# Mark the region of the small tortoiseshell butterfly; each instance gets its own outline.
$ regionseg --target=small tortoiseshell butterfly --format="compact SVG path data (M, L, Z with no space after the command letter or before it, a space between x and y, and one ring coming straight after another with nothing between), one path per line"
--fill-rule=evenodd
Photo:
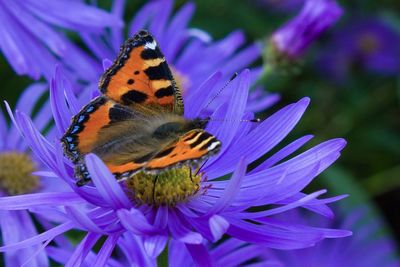
M197 162L217 153L222 145L214 136L204 130L207 120L203 119L188 120L183 117L184 105L180 89L177 87L169 67L154 38L147 31L142 30L123 44L120 52L115 62L102 76L99 83L99 87L102 95L94 99L72 118L72 122L61 140L64 148L64 152L72 161L75 165L75 175L80 179L77 183L80 187L90 181L90 177L84 162L84 154L94 153L102 159L113 174L119 179L127 178L140 171L151 172L156 172L182 165Z

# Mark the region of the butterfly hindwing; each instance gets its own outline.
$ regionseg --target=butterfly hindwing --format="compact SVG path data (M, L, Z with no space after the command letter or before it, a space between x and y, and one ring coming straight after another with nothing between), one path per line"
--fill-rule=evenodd
M181 136L177 141L172 143L160 151L151 159L147 163L144 169L149 171L170 168L185 162L197 160L199 161L214 154L218 153L222 143L216 139L216 137L202 129L194 129Z
M100 80L99 86L102 93L116 102L129 106L133 106L139 104L150 106L162 106L165 110L179 114L183 114L183 102L180 89L177 87L164 56L161 52L154 38L146 31L142 30L133 37L127 40L123 45L117 59L113 64L103 75Z

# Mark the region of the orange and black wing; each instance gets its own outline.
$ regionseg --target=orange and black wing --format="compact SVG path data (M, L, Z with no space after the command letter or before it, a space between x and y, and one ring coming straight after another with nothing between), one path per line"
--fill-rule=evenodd
M103 96L101 96L92 100L90 103L83 107L79 113L73 117L71 124L64 135L61 140L64 149L64 153L70 158L73 163L77 163L81 160L83 155L87 154L93 151L95 145L99 138L101 132L103 128L112 126L112 123L133 119L134 115L131 110Z
M122 45L121 50L116 60L113 64L102 76L100 80L99 87L102 93L115 101L124 105L131 106L138 104L153 106L162 106L164 109L177 114L183 114L183 102L180 90L177 86L164 56L154 38L146 31L142 30L133 37L129 39Z
M220 149L221 143L215 136L201 129L194 129L181 136L177 141L170 144L159 152L152 158L148 161L144 168L144 169L149 171L154 170L167 169L186 162L198 162L217 153Z

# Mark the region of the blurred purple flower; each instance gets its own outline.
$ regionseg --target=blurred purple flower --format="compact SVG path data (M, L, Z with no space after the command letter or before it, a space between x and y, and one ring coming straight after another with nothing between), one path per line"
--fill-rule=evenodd
M297 10L300 9L305 0L255 0L255 2L269 10L284 12L292 12Z
M282 109L257 125L239 121L252 118L253 114L245 111L251 77L247 69L227 87L230 98L213 113L211 117L227 119L223 122L211 121L206 130L216 135L223 145L219 154L207 161L202 170L201 189L185 200L173 206L152 206L137 203L134 199L128 197L129 189L125 184L119 184L101 160L93 154L86 155L86 161L94 186L76 187L71 164L63 155L60 143L51 144L36 130L28 116L19 111L15 115L15 121L34 152L53 173L48 176L60 177L74 190L73 194L50 198L40 193L27 195L23 198L8 197L0 199L0 209L5 210L41 208L64 207L65 222L37 236L18 243L1 247L0 251L8 251L38 244L44 242L75 228L85 231L86 235L69 258L67 265L75 266L80 264L100 237L106 235L106 240L97 257L96 264L104 267L115 246L121 247L120 241L122 236L128 233L141 237L148 257L155 258L163 251L168 239L180 242L186 247L195 262L200 265L208 264L211 260L203 241L216 242L225 234L247 242L259 244L278 249L291 249L311 246L322 239L347 236L349 231L311 227L294 221L280 222L270 217L296 208L302 207L331 218L333 214L326 204L341 199L342 196L325 199L316 199L327 190L306 194L299 192L338 158L346 142L342 139L329 140L290 159L286 159L310 140L312 136L301 137L275 153L253 170L246 173L246 166L270 151L286 136L297 123L308 105L309 100L305 98ZM59 136L63 134L68 126L72 114L76 114L82 104L88 101L90 96L84 96L77 100L71 91L66 87L60 71L56 71L56 78L52 81L51 96L52 109ZM215 86L219 76L214 75L187 95L185 117L199 117L210 96L216 94L219 88ZM248 211L252 207L259 207L258 211ZM265 210L266 205L276 206ZM124 255L129 262L130 255ZM229 175L230 179L220 179ZM207 87L208 94L203 93Z
M195 3L188 3L184 5L172 16L174 0L158 0L149 2L140 9L133 18L129 26L128 36L132 36L141 29L147 29L156 39L178 83L182 89L184 97L197 88L207 79L218 71L221 72L222 77L218 82L217 87L221 87L234 73L242 70L260 58L261 52L261 46L257 44L246 45L244 33L238 30L233 32L221 40L213 41L211 36L205 31L195 28L189 28L188 24L195 10ZM100 34L82 33L81 37L90 50L96 55L100 62L104 61L106 66L116 57L121 44L126 39L125 34L126 30L114 27L109 31ZM279 100L279 94L267 94L260 86L253 89L258 97L250 97L247 109L255 112L264 110ZM124 1L114 1L112 12L115 16L122 19L124 8ZM212 103L211 109L215 108L229 96L225 91ZM253 85L261 74L261 66L253 68L251 81ZM90 81L97 84L97 79Z
M0 109L0 197L13 195L17 199L28 193L34 193L59 192L67 188L57 179L41 176L42 172L34 172L39 169L43 169L39 160L35 156L31 154L27 145L20 134L18 128L14 125L8 126L5 118ZM41 213L36 211L30 212L26 210L0 210L0 227L3 245L9 245L29 238L38 234L35 224L32 218L33 215L37 224L44 228L48 228L48 223ZM49 101L42 103L39 111L34 112L35 105L37 105L39 100L48 90L46 85L37 83L30 86L23 92L17 104L16 108L21 111L32 116L35 114L33 122L39 131L44 131L52 119L51 110ZM8 251L3 254L5 266L11 267L26 264L30 266L49 266L48 257L38 244L37 246L29 247L16 251ZM68 246L65 240L57 239L56 243ZM46 136L52 136L51 129Z
M395 75L400 73L400 40L400 33L393 29L389 24L378 18L369 18L353 21L343 28L338 31L333 37L331 44L321 53L321 57L318 62L318 68L325 74L336 80L341 81L345 80L353 68L359 68L364 69L370 72L391 75Z
M58 0L59 1L45 0L41 1L29 0L22 1L0 0L0 49L9 63L19 75L28 75L33 79L38 79L44 75L49 81L52 76L55 64L62 61L66 67L80 69L89 72L93 67L93 60L89 57L68 39L60 29L65 29L74 31L79 33L96 32L100 32L106 27L122 27L122 21L100 9L83 3L78 1ZM82 77L90 76L90 74L86 73Z
M336 267L334 266L348 267L373 267L377 266L388 267L396 267L400 266L400 260L398 254L398 249L393 239L381 231L384 227L384 222L366 206L362 208L348 208L342 207L335 212L339 215L338 220L334 221L328 220L323 220L323 218L314 216L310 218L297 213L284 218L285 220L292 219L299 221L318 223L319 227L351 229L353 232L353 236L335 240L324 240L320 242L314 247L289 251L270 250L266 258L275 260L282 263L278 266L304 267L317 266Z
M295 59L301 56L315 39L323 32L337 21L343 13L342 8L337 4L335 0L307 0L299 14L273 33L271 38L271 42L274 52L278 53L291 59Z

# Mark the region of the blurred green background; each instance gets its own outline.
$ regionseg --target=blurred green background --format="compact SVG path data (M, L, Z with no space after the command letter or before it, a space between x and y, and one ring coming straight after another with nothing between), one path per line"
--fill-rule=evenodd
M311 104L299 124L286 140L290 141L305 134L315 134L314 138L308 147L331 138L342 137L347 140L348 144L341 157L332 167L310 186L319 188L324 187L329 188L329 194L346 193L350 194L350 201L361 204L370 200L378 206L377 211L382 213L400 241L400 214L399 210L400 192L400 76L395 74L385 75L366 71L357 67L351 68L345 81L337 82L321 74L316 63L326 47L332 42L333 34L347 27L356 16L379 17L388 21L400 33L400 2L393 0L373 1L369 0L339 2L346 12L337 24L326 32L313 44L302 59L299 73L281 75L272 83L267 81L264 85L269 92L280 92L282 100L275 106L258 116L264 118L281 107L308 95L311 99ZM298 12L296 8L290 11L278 10L272 6L255 1L202 0L196 2L197 8L191 26L206 30L216 39L222 38L232 31L239 28L245 32L249 43L255 41L266 42L267 38L272 32ZM0 54L0 79L2 83L0 98L7 99L13 107L18 96L31 80L25 77L18 77L7 64L4 57ZM129 1L125 15L126 21L129 21L135 12L146 1ZM97 1L104 8L110 8L110 1ZM179 0L174 4L178 9L185 1Z

